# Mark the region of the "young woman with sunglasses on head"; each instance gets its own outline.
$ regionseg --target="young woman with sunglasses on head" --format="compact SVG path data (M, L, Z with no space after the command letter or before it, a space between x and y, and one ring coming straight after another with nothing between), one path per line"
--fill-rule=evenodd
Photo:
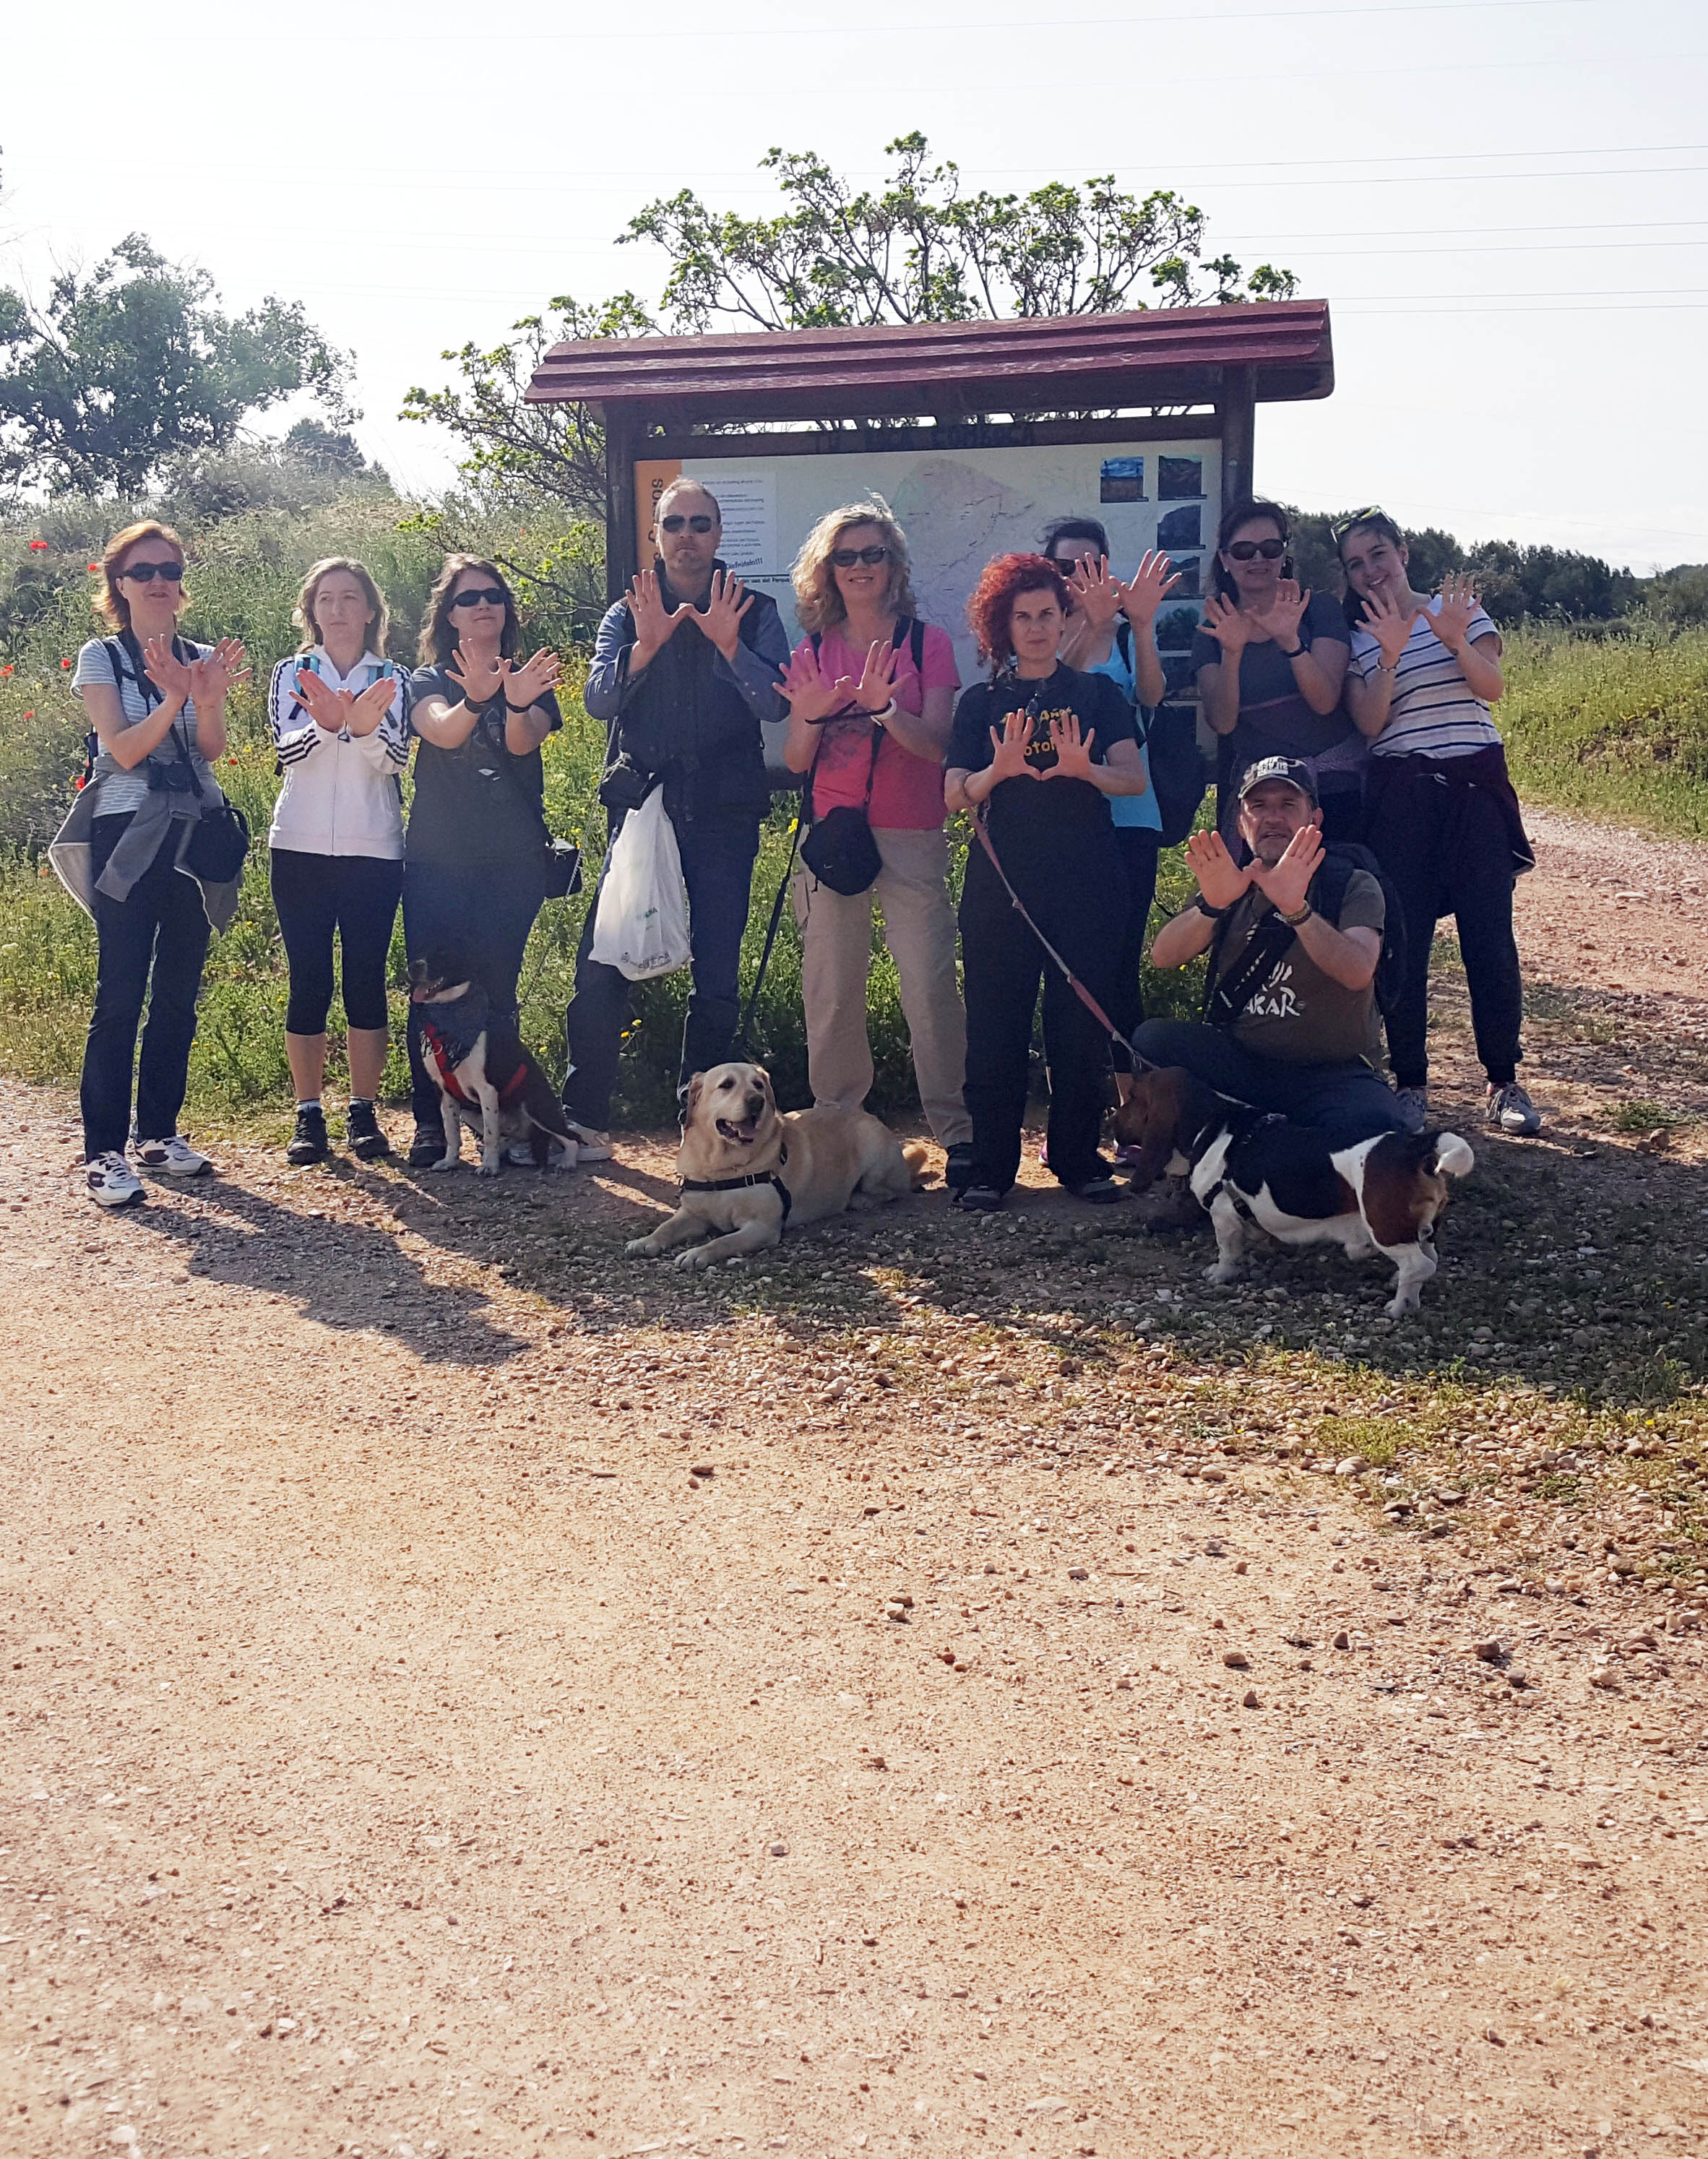
M562 722L554 689L562 674L558 655L543 648L523 663L515 660L520 628L513 597L496 566L479 557L449 556L429 596L420 638L421 661L410 685L410 725L418 738L412 805L406 839L402 903L406 950L412 960L435 945L453 945L470 955L495 1012L515 1020L520 974L528 938L545 897L546 826L541 744ZM445 1152L439 1090L422 1063L418 1020L412 1008L408 1036L415 1132L408 1158L411 1167L431 1167Z
M99 745L88 781L51 852L55 867L96 922L98 945L97 981L80 1086L89 1195L104 1209L141 1202L144 1191L125 1156L128 1141L139 1164L156 1173L187 1178L211 1167L178 1132L210 929L225 927L236 907L236 885L204 886L184 866L185 847L204 810L224 800L210 763L225 753L228 694L248 674L243 645L230 639L212 647L179 638L175 625L185 605L184 545L171 529L151 520L122 531L106 548L97 610L115 634L83 646L74 674ZM146 996L148 1012L138 1061L136 1043Z
M1279 755L1308 765L1317 788L1325 840L1355 841L1361 837L1366 744L1345 709L1342 696L1350 643L1341 608L1329 595L1301 593L1288 562L1289 520L1279 505L1254 500L1237 505L1224 515L1219 532L1212 592L1191 655L1205 717L1223 743L1218 779L1218 821L1227 845L1244 854L1239 831L1239 790L1244 774L1253 764Z
M1165 676L1154 634L1158 608L1180 582L1166 555L1147 550L1130 584L1110 574L1107 531L1099 520L1066 517L1046 531L1043 556L1060 566L1069 587L1070 614L1060 656L1071 668L1109 676L1132 704L1152 712L1167 696ZM1157 884L1162 821L1150 778L1148 750L1142 738L1137 746L1147 783L1145 793L1108 799L1128 895L1128 910L1108 1012L1124 1039L1113 1051L1116 1092L1124 1100L1132 1084L1133 1060L1126 1043L1144 1017L1142 982L1148 924Z
M1541 1116L1516 1076L1521 1056L1522 981L1512 919L1514 878L1535 862L1490 707L1502 696L1501 640L1468 577L1449 577L1438 596L1420 594L1409 585L1409 552L1397 523L1373 506L1333 528L1348 583L1353 657L1346 689L1352 715L1370 745L1369 843L1402 899L1407 938L1405 981L1386 1021L1396 1091L1411 1129L1422 1130L1427 1116L1428 971L1436 921L1453 914L1467 983L1478 1056L1486 1069L1488 1123L1509 1134L1525 1136L1540 1130Z
M325 1159L329 1144L322 1100L336 935L341 945L349 1078L347 1137L356 1157L372 1161L391 1152L374 1108L388 1052L386 966L402 883L404 847L400 775L408 759L407 677L382 656L388 634L388 610L370 573L359 561L335 557L314 564L303 583L293 616L304 645L274 670L268 714L284 779L269 834L272 893L290 969L285 1041L297 1099L295 1127L287 1157L298 1166Z
M794 651L780 690L790 709L784 753L790 769L809 774L813 815L820 817L835 807L864 808L882 864L873 886L854 896L834 890L801 867L793 898L803 938L802 975L810 1086L817 1105L862 1108L875 1078L866 1012L874 899L882 909L885 941L895 961L920 1100L936 1142L945 1152L951 1188L963 1181L970 1164L970 1122L965 1106L965 1021L956 974L955 917L948 893L943 769L959 676L949 634L917 619L906 539L886 504L875 498L830 512L806 538L792 570L799 622L808 634Z
M1036 555L1007 555L988 564L967 610L992 678L966 691L956 707L945 780L946 807L979 817L996 863L976 832L970 847L960 919L968 1033L966 1100L973 1126L973 1171L959 1204L981 1213L1000 1207L1019 1169L1033 1021L1042 984L1043 1037L1050 1080L1048 1166L1069 1191L1099 1204L1125 1197L1097 1151L1110 1064L1108 1036L1043 947L1043 936L1106 1010L1127 916L1127 895L1108 802L1146 790L1130 703L1106 677L1069 669L1058 656L1068 617L1068 588L1057 566Z

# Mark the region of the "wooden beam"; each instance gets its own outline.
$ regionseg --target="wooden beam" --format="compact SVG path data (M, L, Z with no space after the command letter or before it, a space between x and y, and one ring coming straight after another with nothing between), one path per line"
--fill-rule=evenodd
M1229 366L1224 370L1224 390L1219 406L1222 425L1222 509L1224 513L1235 504L1250 498L1254 491L1255 422L1256 396L1256 371L1252 366Z
M634 466L639 431L630 406L613 401L607 406L604 421L607 471L606 572L608 603L622 598L639 565L634 476Z
M648 435L642 447L647 458L703 460L836 454L872 454L891 451L939 450L1088 443L1118 445L1156 441L1196 442L1215 438L1223 432L1219 417L1211 411L1203 409L1172 417L1132 417L1043 422L984 422L950 425L724 432L669 432Z

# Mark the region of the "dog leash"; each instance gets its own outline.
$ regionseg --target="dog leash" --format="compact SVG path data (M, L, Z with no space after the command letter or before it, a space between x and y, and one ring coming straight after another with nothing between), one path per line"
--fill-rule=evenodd
M791 829L789 857L773 902L758 968L743 1009L731 1051L731 1059L742 1059L747 1056L749 1030L777 937L784 903L791 884L799 848L804 815L804 805L798 810Z
M1130 1053L1131 1045L1109 1017L1105 1011L1043 932L1007 877L986 829L981 805L973 821L976 832L1013 907L1029 928L1079 1000L1115 1043Z

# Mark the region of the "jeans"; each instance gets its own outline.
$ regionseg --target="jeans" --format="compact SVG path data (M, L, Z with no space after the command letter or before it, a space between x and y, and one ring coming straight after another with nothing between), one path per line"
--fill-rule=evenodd
M405 866L402 900L406 949L411 961L437 944L454 945L468 955L497 1014L515 1021L518 1015L517 987L528 938L544 898L544 872L537 849L520 862L466 866L408 862ZM411 1004L406 1037L411 1084L411 1104L417 1125L437 1133L442 1128L441 1093L422 1061L419 1009Z
M966 1048L965 1017L956 975L955 920L946 888L948 843L941 827L929 830L873 829L882 866L873 888L855 896L836 893L801 867L794 882L794 907L803 939L802 972L809 1076L815 1105L860 1109L873 1084L874 1068L868 1030L867 989L872 953L874 902L882 909L884 939L896 965L914 1069L924 1111L935 1141L945 1148L967 1141L971 1131L964 1101Z
M1407 940L1404 978L1387 1023L1390 1056L1397 1085L1423 1087L1427 1079L1428 974L1436 924L1443 915L1455 915L1470 1002L1477 1053L1492 1085L1511 1084L1521 1058L1522 987L1513 922L1514 858L1510 830L1496 794L1486 787L1462 783L1420 759L1416 769L1385 780L1372 823L1369 843L1401 898Z
M981 852L970 850L960 916L968 1038L965 1098L973 1127L973 1183L1005 1193L1014 1184L1020 1164L1033 1021L1043 983L1043 1030L1050 1090L1048 1143L1049 1168L1069 1188L1108 1173L1098 1152L1110 1067L1109 1039L1015 909ZM1084 871L1064 881L1053 907L1028 902L1045 933L1093 996L1108 1009L1119 924L1126 919L1126 889L1111 858L1106 876Z
M1147 944L1147 929L1157 880L1160 836L1154 829L1116 826L1115 832L1116 849L1126 881L1128 894L1127 911L1111 996L1105 1005L1112 1022L1125 1039L1122 1046L1111 1046L1115 1070L1128 1073L1134 1068L1131 1051L1124 1047L1143 1017L1142 966Z
M688 903L692 978L681 1048L679 1085L729 1058L739 1019L739 963L758 844L759 819L752 810L726 810L674 821ZM629 1017L632 984L618 969L591 960L590 953L598 909L597 894L585 917L577 955L575 993L565 1015L568 1068L562 1095L566 1115L582 1125L601 1131L608 1126L619 1074L622 1036Z
M80 1090L86 1160L124 1149L132 1129L132 1074L136 1074L136 1133L143 1141L173 1136L186 1091L188 1064L196 1028L196 1004L211 930L197 883L173 867L180 827L175 821L163 838L160 852L122 903L96 891L92 903L99 945L96 989L85 1048ZM91 873L98 880L130 818L124 815L95 818L91 831ZM149 1011L138 1064L136 1043L146 994Z
M1404 1127L1393 1092L1361 1059L1323 1065L1293 1064L1260 1055L1242 1047L1224 1030L1201 1023L1157 1020L1144 1023L1132 1038L1135 1056L1142 1065L1154 1069L1182 1066L1212 1089L1257 1109L1285 1116L1293 1121L1324 1131L1337 1148Z
M270 885L289 968L289 993L285 1026L287 1033L311 1037L323 1033L334 992L334 938L335 930L341 940L344 1007L347 1023L353 1029L378 1031L388 1027L386 973L393 926L404 877L401 860L322 855L275 847L270 857Z

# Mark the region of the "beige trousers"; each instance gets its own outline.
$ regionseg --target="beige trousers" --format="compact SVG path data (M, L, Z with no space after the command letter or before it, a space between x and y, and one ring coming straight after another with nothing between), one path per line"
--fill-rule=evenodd
M970 1139L972 1128L963 1102L966 1043L965 1017L956 974L956 929L946 887L948 847L944 831L873 830L882 867L873 888L852 898L831 890L801 867L794 885L794 906L803 938L802 973L810 1079L816 1106L862 1107L873 1083L874 1068L867 1030L867 1003L874 899L882 906L885 940L897 967L914 1072L924 1112L935 1140L945 1147Z

